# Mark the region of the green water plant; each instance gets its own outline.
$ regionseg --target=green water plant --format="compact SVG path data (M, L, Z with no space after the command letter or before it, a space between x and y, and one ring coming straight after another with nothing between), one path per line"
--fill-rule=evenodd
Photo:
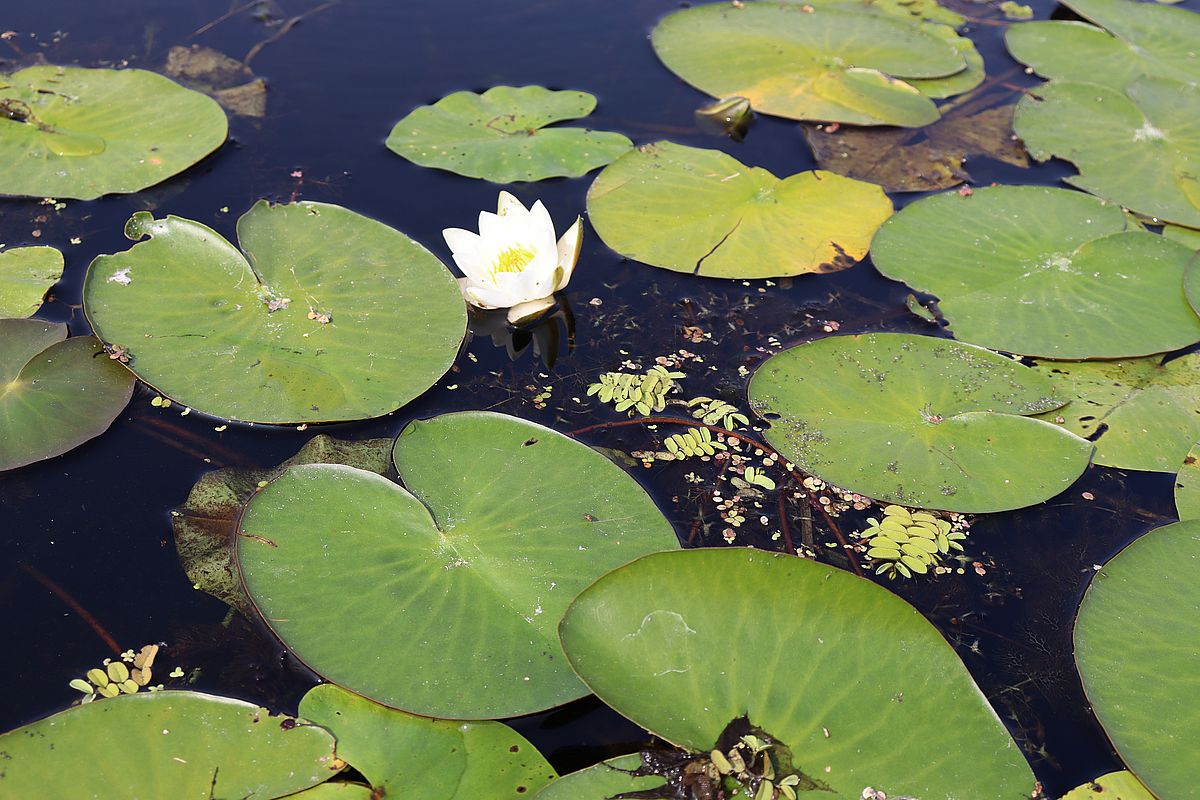
M950 521L925 511L912 511L896 504L883 507L881 518L867 518L868 526L859 536L867 542L867 555L875 564L875 573L894 579L898 575L908 579L915 574L925 574L939 567L945 558L963 550L961 543L967 536L963 531L954 529Z
M686 377L685 373L670 370L660 365L654 365L641 374L618 372L606 372L599 375L597 381L588 386L587 396L595 396L603 403L612 403L616 412L624 412L631 416L635 413L645 416L665 410L668 395L677 389L677 380Z

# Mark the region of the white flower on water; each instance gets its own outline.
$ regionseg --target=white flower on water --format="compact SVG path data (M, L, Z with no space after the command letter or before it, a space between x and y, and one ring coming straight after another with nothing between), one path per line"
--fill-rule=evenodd
M532 317L555 305L553 294L568 284L580 252L582 228L580 217L556 242L553 221L540 200L527 210L512 194L502 191L499 196L497 213L479 212L479 234L457 228L443 229L443 235L464 278L458 280L465 299L471 304L484 309L508 308L508 322L515 323Z

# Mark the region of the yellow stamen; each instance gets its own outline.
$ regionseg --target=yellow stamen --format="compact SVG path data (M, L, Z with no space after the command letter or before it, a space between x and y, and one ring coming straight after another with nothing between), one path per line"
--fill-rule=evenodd
M523 246L514 246L501 251L492 265L492 274L505 273L521 273L533 259L535 255L535 251Z

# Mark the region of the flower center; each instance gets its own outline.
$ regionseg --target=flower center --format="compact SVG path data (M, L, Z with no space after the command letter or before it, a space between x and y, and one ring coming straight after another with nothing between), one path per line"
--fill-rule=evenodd
M493 274L504 273L521 273L534 258L535 252L528 247L516 245L505 249L498 254L492 266Z

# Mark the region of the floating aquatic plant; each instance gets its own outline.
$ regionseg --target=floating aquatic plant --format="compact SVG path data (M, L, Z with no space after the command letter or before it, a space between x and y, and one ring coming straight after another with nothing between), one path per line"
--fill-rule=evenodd
M613 403L617 412L626 412L631 417L635 412L644 416L665 410L668 395L677 388L676 380L686 377L685 373L670 370L661 365L654 365L642 374L614 372L601 373L597 382L588 385L587 396L596 396L603 403Z
M967 535L961 530L955 530L951 521L925 511L912 511L896 504L883 507L883 518L867 518L869 525L858 535L867 543L866 555L876 564L875 573L894 578L898 575L906 578L940 569L944 558L962 550L961 542Z

